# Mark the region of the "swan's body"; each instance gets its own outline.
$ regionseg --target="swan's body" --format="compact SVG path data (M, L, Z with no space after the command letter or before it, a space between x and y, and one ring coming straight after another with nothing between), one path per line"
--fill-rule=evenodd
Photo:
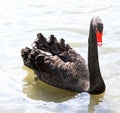
M88 56L88 66L87 66L85 61L82 57L82 56L72 49L69 45L65 44L64 40L62 38L60 42L56 41L58 40L52 35L51 34L50 39L48 42L45 37L40 33L37 36L37 38L34 43L35 44L33 48L31 49L27 47L21 51L21 55L23 59L24 64L28 67L34 70L35 73L39 79L51 85L61 88L79 92L87 92L93 94L99 94L105 91L105 85L101 75L99 65L98 58L97 39L96 35L96 31L102 33L103 29L103 25L100 18L96 17L91 20L90 29L89 39ZM52 54L53 55L47 55L46 52L48 52Z

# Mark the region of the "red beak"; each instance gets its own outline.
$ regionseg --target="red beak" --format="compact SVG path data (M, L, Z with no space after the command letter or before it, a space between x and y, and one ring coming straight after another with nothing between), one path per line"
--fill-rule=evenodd
M100 48L102 45L102 37L103 33L102 32L100 33L96 28L96 34L97 40L97 44Z

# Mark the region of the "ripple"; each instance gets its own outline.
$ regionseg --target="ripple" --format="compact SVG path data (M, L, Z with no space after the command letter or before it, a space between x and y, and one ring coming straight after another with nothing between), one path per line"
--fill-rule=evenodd
M91 1L85 0L84 1L78 0L45 0L12 0L14 1L6 0L0 0L0 32L1 36L0 39L1 43L0 50L0 96L0 112L5 113L9 112L20 113L24 112L27 113L31 112L40 113L79 113L91 113L95 112L100 113L119 113L120 97L119 98L120 93L119 89L120 83L120 68L120 34L119 30L120 26L120 14L118 13L120 9L119 4L119 0L113 1L115 0L89 0ZM102 17L104 24L104 30L105 32L103 40L103 47L99 49L101 69L102 74L104 78L106 85L106 91L104 95L99 97L98 95L96 96L85 93L78 94L78 93L67 91L50 86L42 82L35 83L34 78L34 73L27 69L22 68L23 64L22 60L20 56L20 50L27 45L30 45L32 41L36 38L36 34L41 31L48 38L50 34L54 34L58 39L65 38L66 42L70 44L75 50L87 58L87 44L89 28L89 23L91 18L96 15Z

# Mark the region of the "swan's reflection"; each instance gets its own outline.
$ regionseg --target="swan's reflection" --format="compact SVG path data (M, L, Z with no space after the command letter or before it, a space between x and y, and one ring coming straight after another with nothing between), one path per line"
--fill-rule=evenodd
M27 71L27 75L23 80L24 84L23 88L23 92L30 98L36 100L42 100L47 101L60 102L68 100L72 98L77 94L74 92L69 91L60 89L49 85L41 81L36 81L34 80L35 76L33 71L24 66L23 69Z
M88 101L86 109L88 112L89 113L94 113L95 109L93 108L98 105L99 105L99 104L104 96L104 94L98 95L88 95L90 94L85 95L81 95L81 96L80 98L76 95L80 95L78 93L73 92L65 90L60 89L52 86L48 85L45 83L41 81L36 81L34 80L35 76L33 71L24 66L23 69L27 71L27 75L23 80L24 84L23 88L23 92L30 98L34 100L39 100L48 101L46 102L50 101L57 102L57 103L61 102L65 102L69 104L69 100L71 100L76 106L76 102L77 103L81 104L78 106L81 106L85 103L81 103L84 101ZM86 97L85 98L84 100L83 98L85 97L82 97L82 96L89 96L90 97ZM82 101L80 100L82 98ZM75 111L77 111L76 109Z
M95 109L95 106L99 105L102 101L104 96L104 93L103 93L99 95L90 95L90 101L89 105L88 110L89 113L94 113Z

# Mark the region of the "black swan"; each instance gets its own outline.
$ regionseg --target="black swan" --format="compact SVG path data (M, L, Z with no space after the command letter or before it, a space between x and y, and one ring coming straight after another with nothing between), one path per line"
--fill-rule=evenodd
M87 66L85 61L80 54L79 54L75 51L67 44L65 44L65 40L61 39L59 43L54 35L49 36L49 40L47 40L41 33L37 34L37 38L34 42L32 49L31 49L27 47L21 50L21 55L23 59L24 65L28 67L34 71L38 78L38 79L56 87L57 87L74 91L79 92L87 92L91 94L99 94L104 92L105 90L105 84L101 75L98 58L98 49L97 45L101 46L102 44L102 40L103 24L100 18L98 17L93 17L90 24L89 38L88 41L89 45L88 50L88 66ZM47 53L51 53L52 54L47 54Z

